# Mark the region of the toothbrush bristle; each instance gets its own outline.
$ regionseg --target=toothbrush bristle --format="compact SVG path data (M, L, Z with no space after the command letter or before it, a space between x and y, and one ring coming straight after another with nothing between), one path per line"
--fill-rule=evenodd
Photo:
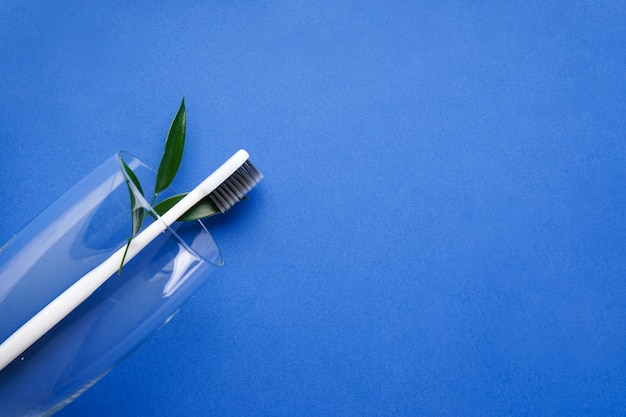
M263 177L262 173L248 160L208 196L216 205L223 214L228 210L245 196Z

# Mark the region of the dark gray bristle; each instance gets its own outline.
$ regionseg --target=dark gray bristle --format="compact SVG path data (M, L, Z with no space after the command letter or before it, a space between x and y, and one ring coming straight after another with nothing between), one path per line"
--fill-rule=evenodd
M223 213L227 211L251 190L263 177L256 167L248 160L216 189L212 192L209 196L219 209Z

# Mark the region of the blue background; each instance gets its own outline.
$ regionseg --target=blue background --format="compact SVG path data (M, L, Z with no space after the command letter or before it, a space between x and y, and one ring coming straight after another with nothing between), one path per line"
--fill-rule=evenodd
M232 213L208 222L227 262L188 303L181 313L118 368L63 411L58 416L245 416L626 415L626 7L623 1L430 2L266 2L230 1L105 2L85 1L43 2L4 1L0 7L0 241L5 241L72 184L119 149L128 149L156 167L167 129L184 94L188 113L187 148L175 189L190 189L238 148L245 147L267 178Z

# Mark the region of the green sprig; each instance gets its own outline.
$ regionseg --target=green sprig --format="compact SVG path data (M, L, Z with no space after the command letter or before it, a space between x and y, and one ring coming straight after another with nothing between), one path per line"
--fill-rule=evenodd
M172 196L157 203L156 201L159 194L170 186L180 167L183 155L186 131L186 109L183 97L177 113L171 123L168 133L163 153L157 173L152 201L153 209L160 217L189 193L183 193ZM143 197L144 193L138 178L129 166L122 160L124 169L128 176L127 184L130 192L130 197L132 221L132 234L127 240L126 248L118 272L121 274L127 252L132 240L140 230L147 213L145 209L137 200L132 188L131 183ZM209 197L205 197L177 220L182 221L188 221L197 220L218 214L221 212Z

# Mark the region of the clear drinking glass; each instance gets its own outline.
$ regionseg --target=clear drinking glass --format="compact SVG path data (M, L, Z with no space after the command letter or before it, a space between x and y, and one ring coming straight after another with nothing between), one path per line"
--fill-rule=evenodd
M221 254L211 235L200 221L175 223L124 266L120 274L115 273L90 297L26 351L0 372L0 416L45 416L53 414L94 384L137 347L142 340L170 319L213 270L222 265ZM16 330L62 292L126 244L132 230L130 194L147 209L143 228L160 219L137 189L128 184L128 175L122 167L122 159L135 172L145 190L154 189L155 172L130 154L120 152L106 161L58 199L0 249L0 342L4 341Z

